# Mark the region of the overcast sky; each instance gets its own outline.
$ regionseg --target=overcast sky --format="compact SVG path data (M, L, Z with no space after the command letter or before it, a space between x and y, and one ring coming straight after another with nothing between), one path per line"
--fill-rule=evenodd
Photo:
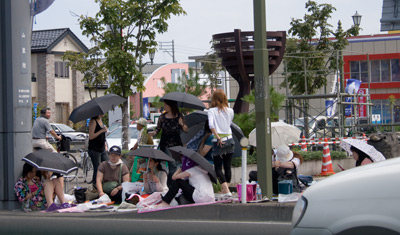
M175 55L177 62L187 62L189 56L203 55L210 50L210 41L213 34L229 32L239 28L243 31L253 31L253 0L181 0L181 4L183 8L188 14L184 16L174 17L168 21L169 27L168 32L157 36L157 41L162 42L170 42L174 39L175 47ZM77 19L79 19L73 14L94 16L100 7L92 0L55 0L55 2L45 11L37 15L33 27L34 30L44 29L65 28L69 28L89 47L91 47L89 40L82 35ZM361 28L362 28L361 35L367 35L385 33L380 31L380 20L382 12L382 6L383 0L315 0L319 3L331 3L337 10L333 13L333 17L330 22L336 28L338 20L341 20L343 28L347 29L353 24L351 16L357 11L362 15ZM267 28L268 31L277 31L282 30L287 31L290 27L291 18L302 18L306 12L305 6L306 0L266 0ZM172 62L172 57L167 53L159 50L156 54L154 61L156 63L168 63ZM145 61L149 58L145 56Z

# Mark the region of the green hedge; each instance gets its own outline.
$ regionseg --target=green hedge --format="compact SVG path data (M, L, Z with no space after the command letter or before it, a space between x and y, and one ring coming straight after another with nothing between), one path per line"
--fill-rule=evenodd
M308 151L310 152L295 151L301 154L304 160L304 161L317 160L321 160L323 155L323 151ZM331 157L332 160L343 159L347 158L347 156L345 152L341 151L330 151ZM254 150L251 155L249 152L251 151L248 151L247 161L247 165L253 164L257 164L256 151ZM238 157L232 160L232 167L240 167L241 165L241 159L242 158Z

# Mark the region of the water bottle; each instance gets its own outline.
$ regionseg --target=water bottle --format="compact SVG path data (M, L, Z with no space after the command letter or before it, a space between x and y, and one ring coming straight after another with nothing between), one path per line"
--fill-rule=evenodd
M257 181L256 190L256 200L262 200L262 195L261 188L258 183Z

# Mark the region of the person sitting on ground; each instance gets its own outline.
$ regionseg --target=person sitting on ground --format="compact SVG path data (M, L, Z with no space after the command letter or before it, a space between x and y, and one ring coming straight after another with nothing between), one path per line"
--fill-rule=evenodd
M117 204L120 204L122 201L122 182L129 182L129 171L126 165L122 163L121 156L121 148L117 146L112 146L109 150L109 161L105 161L100 164L99 168L97 173L96 184L100 197L106 194L110 197L111 201L113 201Z
M293 191L300 192L301 190L300 184L297 175L298 168L302 164L303 160L302 156L298 153L290 150L290 148L286 145L280 145L276 150L276 154L273 150L272 161L272 166L273 170L272 173L273 179L273 193L278 195L278 182L282 180L293 180ZM249 181L257 181L257 171L251 171L249 174Z
M51 172L49 171L42 171L42 180L44 180L44 191L47 203L47 207L50 207L54 202L55 197L54 194L58 197L61 205L65 202L64 195L64 188L63 177L60 176L60 174Z
M154 192L158 192L165 193L168 191L167 182L167 174L165 170L163 168L161 164L161 160L157 159L149 158L148 168L147 172L143 173L144 191L145 193L150 194Z
M351 153L352 152L353 157L356 162L356 167L368 164L373 163L373 161L370 156L365 153L357 148L356 148L352 146L350 148Z
M14 189L17 197L19 201L22 205L22 209L25 211L42 210L46 209L46 204L47 206L43 185L40 179L40 173L36 168L32 166L27 163L26 162L23 166L22 176L15 185Z
M179 191L180 188L184 196L187 201L191 203L200 203L213 202L215 201L213 188L208 172L204 170L198 166L194 166L184 171L182 171L180 167L173 175L172 180L173 178L172 185L166 195L161 197L162 201L157 207L168 207ZM189 180L184 180L187 178Z

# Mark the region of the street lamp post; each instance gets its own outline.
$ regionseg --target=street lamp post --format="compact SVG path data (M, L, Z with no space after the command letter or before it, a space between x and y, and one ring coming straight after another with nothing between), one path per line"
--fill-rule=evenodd
M352 17L354 25L359 26L361 22L362 15L358 14L357 10L356 12Z
M357 10L356 13L352 16L353 22L353 23L358 30L359 25L360 26L362 15L358 14ZM344 77L343 65L341 65L340 68L340 93L344 93ZM343 62L343 58L342 51L339 51L339 57ZM343 127L345 123L344 118L342 118L340 122L341 126ZM341 109L341 113L344 114L345 112L345 106L342 105ZM341 101L344 102L344 98L343 96ZM370 71L370 68L367 70ZM355 31L358 32L358 31L359 30ZM357 34L356 37L358 34L357 32Z
M140 91L140 117L143 117L143 93L144 92ZM150 50L149 55L150 59L150 64L153 65L153 61L155 56L155 50ZM147 62L143 64L140 63L139 70L140 68L140 73L142 73L142 68L149 63L149 62Z

